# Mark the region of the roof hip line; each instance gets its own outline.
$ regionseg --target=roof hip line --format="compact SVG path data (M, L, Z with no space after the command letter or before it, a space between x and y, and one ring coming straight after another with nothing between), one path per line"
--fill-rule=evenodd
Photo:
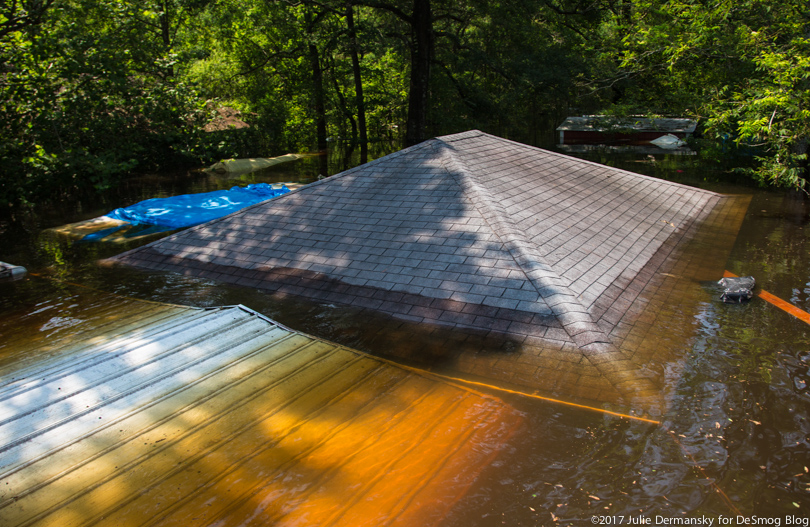
M493 201L477 181L472 173L454 152L454 148L440 138L436 138L433 147L441 157L441 164L462 189L482 216L502 242L507 250L550 309L574 343L582 349L586 358L625 396L632 402L638 402L638 398L656 390L648 379L638 377L635 372L622 374L611 369L607 358L626 360L625 356L610 340L608 336L595 322L587 309L553 269L526 239L524 234L511 222L502 206Z
M600 332L590 315L564 281L532 246L525 236L508 217L503 207L492 200L475 179L472 173L452 151L453 147L438 138L434 147L442 155L442 164L448 172L453 177L494 232L501 240L507 250L539 294L564 325L576 322L593 324L591 330ZM602 339L593 342L609 342L604 335Z

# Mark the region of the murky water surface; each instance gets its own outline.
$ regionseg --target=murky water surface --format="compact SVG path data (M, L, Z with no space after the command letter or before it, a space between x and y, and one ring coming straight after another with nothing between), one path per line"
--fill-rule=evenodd
M661 338L681 344L680 358L665 365L667 403L661 426L623 420L594 412L503 394L498 395L524 413L525 425L442 523L448 526L591 524L622 525L643 518L708 518L717 526L722 518L751 517L779 518L779 525L806 524L810 511L810 326L758 298L745 306L719 303L710 283L701 284L709 293L688 322L661 327ZM392 345L413 343L412 335L381 331L377 321L356 317L353 310L273 298L259 292L176 276L99 267L95 261L122 252L128 245L76 243L47 229L101 215L114 208L148 198L219 189L252 182L311 181L324 171L317 159L307 159L234 180L195 172L143 177L102 198L51 209L0 224L0 260L23 265L37 275L0 286L0 365L24 358L23 340L54 341L82 323L86 313L110 303L110 293L185 305L206 306L242 303L298 330L388 356ZM759 287L810 312L810 203L787 194L729 182L696 158L674 158L596 159L625 168L722 192L752 194L752 202L725 268L733 273L755 275ZM428 328L413 352L413 363L420 363L420 352L440 357L446 347L464 344Z

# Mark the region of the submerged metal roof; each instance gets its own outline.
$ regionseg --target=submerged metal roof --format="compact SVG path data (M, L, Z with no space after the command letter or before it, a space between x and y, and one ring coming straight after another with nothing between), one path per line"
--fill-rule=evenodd
M403 525L423 525L442 515L462 494L519 419L517 413L498 400L421 376L350 349L287 329L242 306L211 309L196 309L148 304L111 318L107 312L86 333L55 353L50 348L28 363L6 366L0 384L0 521L4 526L41 525L235 525L248 523L282 525L379 525L381 521Z

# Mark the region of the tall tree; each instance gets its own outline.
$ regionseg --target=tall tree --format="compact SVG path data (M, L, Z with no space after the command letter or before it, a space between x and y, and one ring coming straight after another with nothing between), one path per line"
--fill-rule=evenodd
M319 13L314 16L307 8L305 14L305 26L308 37L307 52L312 70L312 78L316 127L317 146L319 152L325 153L327 149L326 115L323 72L321 65L320 53L315 37L315 29L319 19L323 16L323 12Z
M360 162L365 164L368 160L368 140L365 107L365 102L363 94L363 83L359 57L357 35L354 20L354 7L352 1L348 0L346 4L345 16L349 40L349 44L355 88L356 102L358 118L360 149Z
M431 5L431 0L414 0L412 12L409 20L412 28L411 39L411 69L407 128L405 142L407 146L416 144L426 139L427 122L430 100L431 67L434 54L435 37L433 29L433 19Z
M409 146L424 141L426 137L430 99L431 68L434 51L435 36L433 28L434 18L432 12L431 0L413 0L410 9L390 2L383 2L360 0L355 5L363 5L391 13L408 26L409 30L410 74L405 144Z

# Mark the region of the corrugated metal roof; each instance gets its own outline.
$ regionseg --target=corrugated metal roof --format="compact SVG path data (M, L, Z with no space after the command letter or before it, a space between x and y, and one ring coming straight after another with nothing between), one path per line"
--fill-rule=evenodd
M197 309L150 304L105 324L110 315L99 315L99 328L56 353L45 353L34 363L6 370L0 388L0 524L9 526L38 525L377 525L384 522L416 526L441 516L459 498L519 421L517 413L497 399L433 380L341 346L293 331L244 307Z

